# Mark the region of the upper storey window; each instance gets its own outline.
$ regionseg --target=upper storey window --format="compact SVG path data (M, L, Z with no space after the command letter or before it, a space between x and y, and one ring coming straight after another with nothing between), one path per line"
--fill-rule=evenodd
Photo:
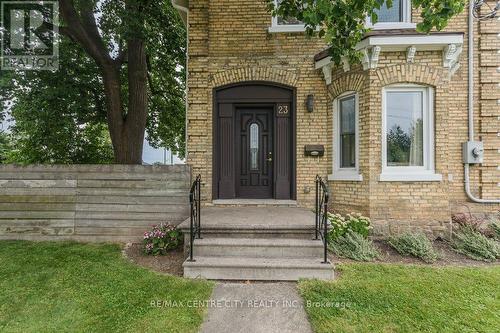
M411 22L411 11L412 7L411 4L411 0L393 0L393 4L391 8L388 8L386 4L383 5L380 10L375 10L378 17L378 22L373 25L369 17L368 21L368 26L375 30L384 29L394 29L415 28L417 25Z
M272 19L272 24L270 28L269 27L269 32L300 32L305 31L305 25L295 17L280 17L274 16ZM276 6L278 6L281 0L274 0Z
M393 6L389 9L385 3L381 9L376 11L378 16L378 22L382 23L397 22L402 22L404 21L403 4L405 1L401 0L397 1L397 0L393 2Z
M393 0L392 8L388 8L385 3L379 10L375 10L378 17L377 24L372 24L371 19L367 19L367 26L375 30L392 29L404 29L415 28L416 24L412 23L412 11L411 0ZM295 17L280 17L274 16L272 19L272 24L268 32L300 32L305 31L305 25ZM278 6L282 0L274 0L276 6Z

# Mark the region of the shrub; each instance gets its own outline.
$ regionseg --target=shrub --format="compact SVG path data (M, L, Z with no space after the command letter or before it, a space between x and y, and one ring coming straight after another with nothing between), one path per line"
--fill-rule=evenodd
M439 258L433 247L431 242L426 235L420 232L415 233L405 233L401 235L392 237L389 238L388 243L391 246L399 253L404 256L414 256L421 259L425 262L430 263L434 262Z
M496 219L497 220L493 220L490 224L490 227L492 231L493 237L498 241L500 241L500 220Z
M345 216L339 214L335 214L329 213L328 218L332 227L328 237L333 240L345 235L349 231L353 231L361 235L366 238L369 234L369 231L372 229L370 219L359 214L352 213Z
M155 255L162 255L169 251L174 249L182 244L182 235L180 231L176 229L176 227L169 224L165 224L161 224L153 227L151 231L144 233L144 250L146 254Z
M460 227L468 227L476 231L481 232L482 230L482 226L485 220L481 217L475 216L471 213L470 209L467 205L466 207L469 211L466 213L458 213L453 215L452 218L452 222Z
M469 226L461 226L453 234L451 241L452 248L457 252L476 260L493 261L500 258L500 246L498 242L492 239L489 239L478 231Z
M329 247L332 252L337 255L341 257L353 259L359 261L372 261L380 256L372 241L366 238L365 236L351 230L348 230L345 234L329 241Z

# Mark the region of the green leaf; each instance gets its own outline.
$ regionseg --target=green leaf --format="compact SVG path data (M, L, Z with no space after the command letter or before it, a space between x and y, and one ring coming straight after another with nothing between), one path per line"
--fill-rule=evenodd
M316 34L328 43L331 57L338 66L344 56L353 61L360 60L360 53L354 48L362 39L367 30L364 24L367 18L371 18L372 23L376 23L378 19L377 10L385 4L390 8L393 4L393 0L358 0L342 1L320 0L283 0L278 7L272 13L283 16L300 17L305 24L308 35ZM421 13L422 22L418 24L418 31L427 33L434 29L441 30L446 27L451 18L462 12L466 3L465 0L412 0L413 7ZM317 32L316 27L322 27ZM268 4L273 0L267 0Z

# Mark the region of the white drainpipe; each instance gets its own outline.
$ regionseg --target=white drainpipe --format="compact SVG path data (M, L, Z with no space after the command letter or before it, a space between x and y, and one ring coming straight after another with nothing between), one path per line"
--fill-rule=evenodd
M468 33L468 120L469 142L474 142L474 0L471 0L469 6ZM490 204L500 203L500 199L483 199L475 197L471 192L470 185L470 163L464 163L465 185L465 190L467 195L473 202L480 203L492 203Z

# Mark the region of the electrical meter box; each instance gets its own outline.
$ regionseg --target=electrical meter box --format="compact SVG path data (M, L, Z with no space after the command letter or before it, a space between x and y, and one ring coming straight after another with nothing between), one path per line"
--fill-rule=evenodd
M463 143L463 163L466 164L478 164L483 163L484 155L484 147L483 142L479 141L470 141Z

